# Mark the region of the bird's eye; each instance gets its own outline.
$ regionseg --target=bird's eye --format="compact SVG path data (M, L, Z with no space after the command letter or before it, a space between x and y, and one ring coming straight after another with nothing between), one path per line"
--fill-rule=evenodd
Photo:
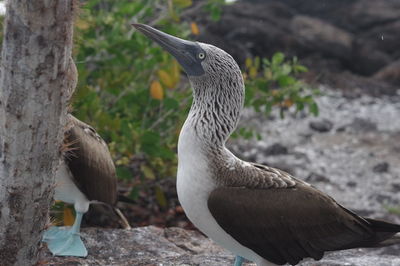
M200 59L204 59L205 58L205 54L202 52L201 51L198 55L199 60Z

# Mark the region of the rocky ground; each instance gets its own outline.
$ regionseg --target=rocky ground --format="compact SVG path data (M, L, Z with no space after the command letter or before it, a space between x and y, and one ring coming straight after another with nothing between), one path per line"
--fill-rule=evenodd
M152 226L130 229L129 230L111 229L106 229L102 230L93 228L88 228L83 231L82 236L87 244L89 253L88 258L58 257L51 257L49 253L45 252L42 256L40 263L47 265L94 265L137 266L223 266L233 265L233 256L196 231L189 231L179 228L172 228L162 229ZM385 255L377 255L374 250L357 249L355 250L346 251L329 254L322 260L318 262L312 261L308 261L301 264L303 266L337 266L344 265L381 266L393 266L400 265L400 258L395 256ZM251 263L245 263L246 266L255 266Z

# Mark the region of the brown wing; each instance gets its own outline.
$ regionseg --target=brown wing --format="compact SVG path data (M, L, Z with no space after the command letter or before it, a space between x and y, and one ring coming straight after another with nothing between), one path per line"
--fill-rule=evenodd
M223 229L241 244L251 249L269 261L281 265L286 263L297 264L302 258L311 257L317 260L321 259L325 251L330 251L365 246L371 246L379 241L369 222L345 209L328 196L311 187L304 184L298 184L295 188L279 189L251 189L240 187L228 187L215 189L209 196L208 205L212 215ZM384 235L388 237L394 233Z
M75 182L81 191L87 196L89 200L98 200L110 204L114 204L117 198L116 177L115 167L106 143L102 139L93 128L77 119L69 115L71 124L70 127L66 133L65 142L68 146L68 151L65 156L68 165L73 175Z

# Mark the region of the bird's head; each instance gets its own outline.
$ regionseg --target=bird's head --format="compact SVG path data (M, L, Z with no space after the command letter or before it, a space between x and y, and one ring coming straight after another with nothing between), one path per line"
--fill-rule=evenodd
M148 37L159 44L163 48L176 58L188 76L195 90L198 88L214 88L212 89L220 88L223 84L231 89L236 87L240 90L244 90L242 75L239 67L233 58L227 53L221 49L209 44L184 40L165 33L144 24L132 24L135 28Z
M193 42L181 39L162 32L144 24L133 24L133 26L145 35L157 43L175 57L187 74L192 85L194 98L189 116L186 124L194 128L198 135L203 137L203 141L207 143L211 143L211 146L221 145L223 146L226 140L237 125L244 102L244 87L242 75L239 67L233 58L226 52L212 45L198 42Z

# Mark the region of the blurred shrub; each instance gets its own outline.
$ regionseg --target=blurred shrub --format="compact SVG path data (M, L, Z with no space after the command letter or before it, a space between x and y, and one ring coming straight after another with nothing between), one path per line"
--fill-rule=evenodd
M155 25L172 34L187 37L190 33L188 23L180 23L178 15L181 9L191 4L189 0L163 1L152 0L130 1L91 0L85 3L76 25L77 31L75 55L79 74L79 82L74 99L74 114L80 119L93 125L108 143L117 166L118 176L124 179L132 179L132 171L128 168L132 161L138 161L139 170L137 174L142 178L154 178L158 176L174 176L176 171L176 161L175 150L179 131L185 116L185 110L190 104L190 90L185 86L180 86L180 69L176 61L158 47L152 44L150 40L141 34L135 34L130 22L135 21Z
M299 63L296 57L286 60L284 54L277 52L269 59L256 57L253 59L248 57L245 62L245 70L243 74L245 80L246 90L245 106L253 109L257 112L263 113L267 116L271 112L273 107L279 108L281 118L284 118L285 112L293 109L297 112L305 110L316 116L319 114L318 106L314 99L315 96L319 95L319 91L315 89L310 88L310 86L297 78L300 73L307 72L307 68ZM246 138L254 137L256 135L259 139L259 134L255 134L251 129L239 128L235 134L240 135Z
M189 38L190 33L196 35L200 32L196 24L183 22L179 18L180 12L192 4L191 0L173 0L169 1L149 0L128 1L90 0L85 3L76 24L75 56L79 75L79 82L74 98L74 114L80 119L91 124L109 144L110 150L116 163L118 176L136 185L131 194L133 198L138 194L140 181L168 176L175 176L177 163L176 154L177 138L191 103L191 91L186 79L181 80L181 70L177 62L169 55L143 35L135 33L129 22L146 23L183 38ZM285 61L283 54L277 52L271 60L255 58L246 60L245 80L247 88L246 105L260 112L269 113L274 105L280 108L282 113L294 104L299 111L307 106L312 113L317 114L318 110L307 87L292 75L306 71L305 67L299 65L296 59ZM214 19L219 19L221 0L209 0L207 7ZM238 130L239 135L249 136L248 130Z

